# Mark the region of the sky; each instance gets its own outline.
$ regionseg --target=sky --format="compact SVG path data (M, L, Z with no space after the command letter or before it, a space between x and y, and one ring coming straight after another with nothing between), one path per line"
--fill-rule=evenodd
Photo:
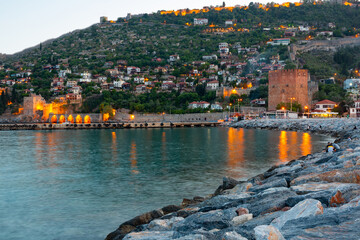
M129 1L121 0L26 0L0 0L0 53L11 54L15 53L36 45L49 39L55 38L72 31L85 28L99 22L100 16L106 16L111 20L115 20L119 17L124 17L129 13L135 14L142 13L151 13L160 10L174 10L188 8L190 9L213 5L214 6L223 4L223 0L142 0L131 0ZM247 5L251 2L256 2L265 3L270 1L262 0L255 1L247 0L225 0L226 6ZM286 0L273 1L279 3L286 2Z

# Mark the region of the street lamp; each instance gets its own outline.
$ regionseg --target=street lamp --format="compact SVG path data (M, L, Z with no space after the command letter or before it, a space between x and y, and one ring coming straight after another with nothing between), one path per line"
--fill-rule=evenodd
M292 111L292 100L295 100L295 98L290 98L291 102L291 106L290 111Z
M285 118L285 108L286 107L282 107L281 110L284 111L283 113L284 117L282 118Z
M309 119L310 112L310 108L309 110L308 106L303 107L305 108L305 109L308 113L308 117Z

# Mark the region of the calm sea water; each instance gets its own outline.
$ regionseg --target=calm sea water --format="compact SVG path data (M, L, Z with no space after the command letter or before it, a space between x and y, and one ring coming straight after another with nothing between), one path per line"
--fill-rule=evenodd
M117 228L119 224L140 214L170 204L180 204L183 198L190 198L197 195L202 196L212 193L222 182L222 176L227 175L239 179L245 179L266 170L272 165L281 163L322 149L330 138L326 137L294 132L221 128L183 128L179 129L138 129L67 131L0 131L0 239L25 239L29 240L52 239L70 240L79 239L104 239L107 234Z

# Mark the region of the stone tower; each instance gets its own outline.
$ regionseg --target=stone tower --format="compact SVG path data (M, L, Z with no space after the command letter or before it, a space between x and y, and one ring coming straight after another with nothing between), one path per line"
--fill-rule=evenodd
M311 99L309 99L309 95L308 86L309 77L308 70L302 69L293 69L289 70L277 70L269 72L269 80L268 103L268 110L276 110L277 105L282 102L287 103L291 101L290 98L296 98L292 102L296 101L301 105L303 109L311 103Z

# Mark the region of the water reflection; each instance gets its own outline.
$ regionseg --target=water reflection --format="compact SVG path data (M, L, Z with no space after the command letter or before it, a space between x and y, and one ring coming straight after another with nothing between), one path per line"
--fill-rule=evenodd
M131 145L130 155L131 171L133 174L137 174L140 172L137 169L137 153L136 144L134 140L132 140Z
M283 162L287 161L288 157L288 151L287 132L285 131L281 131L279 138L279 159L282 163Z
M38 168L40 169L47 168L55 168L59 166L60 165L56 162L57 152L56 150L58 142L57 144L58 139L56 139L56 137L54 133L49 133L45 134L41 132L36 132L35 137L35 142L34 140L35 148L36 160Z
M237 166L240 163L244 161L244 129L240 128L240 129L229 128L228 135L228 167L232 168Z
M301 147L302 155L306 155L311 154L312 150L311 137L309 133L303 133L302 138L302 143Z

